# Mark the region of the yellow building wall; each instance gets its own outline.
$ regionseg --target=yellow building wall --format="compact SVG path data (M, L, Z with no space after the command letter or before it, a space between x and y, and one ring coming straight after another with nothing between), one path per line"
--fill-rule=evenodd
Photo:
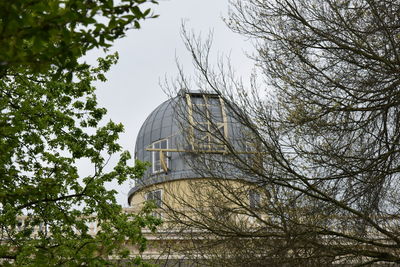
M130 207L134 210L140 210L143 206L146 200L146 193L156 190L162 190L162 208L172 210L184 210L188 208L203 208L212 207L217 204L220 206L226 205L232 207L232 205L241 206L249 206L249 190L255 190L260 191L260 194L264 196L262 200L266 200L267 192L246 181L240 180L224 179L202 178L196 179L187 179L175 180L149 186L144 188L133 195L130 201Z
M162 190L162 204L161 208L154 211L161 216L163 223L155 233L147 233L146 237L148 240L148 249L144 252L143 257L150 259L183 259L193 257L192 253L196 253L197 247L201 247L203 243L212 240L214 237L204 230L196 226L196 222L205 225L228 220L236 221L239 225L253 223L246 214L249 209L249 190L256 190L260 192L264 200L267 200L268 192L246 181L229 179L197 178L199 179L185 179L168 181L146 187L134 194L130 200L130 211L137 212L142 208L146 201L146 193L156 190ZM224 209L228 207L228 213L224 213ZM232 211L237 213L232 215Z

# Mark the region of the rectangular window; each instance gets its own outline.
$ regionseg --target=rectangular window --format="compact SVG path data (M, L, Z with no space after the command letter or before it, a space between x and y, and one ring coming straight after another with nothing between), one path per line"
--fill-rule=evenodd
M168 172L169 164L169 152L163 151L163 149L168 149L168 141L169 140L165 139L163 140L157 141L152 144L152 148L157 150L152 152L152 167L153 173Z
M227 136L227 121L224 102L217 94L187 94L186 99L189 108L188 112L190 125L189 136L189 140L193 149L197 150L206 151L217 153L225 151L225 146L223 141Z
M151 201L155 204L157 208L161 208L162 204L162 190L161 189L157 190L151 191L146 194L146 201Z
M261 200L261 196L259 192L255 190L251 189L253 190L249 190L249 206L251 209L255 209L260 208Z

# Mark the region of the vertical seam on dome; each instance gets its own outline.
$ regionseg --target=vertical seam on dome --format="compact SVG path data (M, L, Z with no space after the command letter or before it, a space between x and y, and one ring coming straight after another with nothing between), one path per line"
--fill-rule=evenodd
M151 125L150 130L151 128L150 137L150 143L149 145L153 143L155 141L153 140L152 139L152 132L154 128L154 124L155 120L158 116L158 114L162 108L162 107L164 103L160 105L154 112L156 112L153 114L155 114L151 122ZM143 147L144 149L144 146Z
M164 127L164 121L166 110L167 110L171 103L171 101L168 101L163 110L161 119L160 132L160 139L163 139L167 136L161 136L162 130Z
M170 130L171 136L170 141L171 139L170 143L171 149L174 145L176 148L176 144L174 138L173 126L174 122L174 113L175 115L174 109L176 108L172 107L171 107L172 110L170 118ZM175 169L176 171L176 161L175 163L172 159L172 152L170 155L171 160L170 161L171 176L172 178L172 173ZM176 98L173 100L175 105ZM172 106L172 102L171 105Z
M135 153L136 151L138 155L139 154L138 143L141 143L141 147L144 148L144 134L142 133L142 129L145 133L147 126L148 126L150 121L153 116L153 115L162 104L161 105L156 108L156 109L152 111L146 119L143 124L140 128L138 134L138 138L137 136L136 142ZM143 161L144 159L144 152L143 154ZM142 140L139 140L140 139Z

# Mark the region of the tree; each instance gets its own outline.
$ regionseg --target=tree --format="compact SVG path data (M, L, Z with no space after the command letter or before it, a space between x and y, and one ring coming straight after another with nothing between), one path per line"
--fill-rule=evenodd
M233 221L222 224L218 217L211 219L193 206L191 210L199 215L190 220L181 214L175 216L178 221L213 233L210 241L220 244L226 241L239 240L256 244L252 258L280 264L301 265L315 265L340 263L360 265L381 262L399 263L399 176L399 132L400 46L399 1L278 0L274 1L234 1L227 23L232 30L248 37L255 43L256 53L252 56L259 71L251 79L250 89L245 87L224 64L215 70L209 64L210 41L204 43L184 30L184 39L198 72L197 89L218 92L245 130L243 142L226 138L216 132L210 132L228 148L228 156L205 154L197 157L194 166L207 177L226 178L226 166L234 166L239 171L232 178L243 179L245 175L251 177L256 188L267 191L256 210L250 207L248 198L240 200L237 190L216 180L214 189L230 192L221 194L230 205L221 200L208 204L232 215ZM175 87L182 88L194 87L182 76ZM256 223L239 224L238 214L244 214ZM238 241L224 243L229 247L237 247ZM229 254L224 260L234 259Z
M131 28L140 28L139 20L155 16L150 13L150 9L141 10L139 5L147 2L156 3L156 1L136 0L123 0L116 4L111 0L69 0L65 1L59 0L44 1L36 0L28 1L18 0L16 1L1 1L0 6L0 45L2 52L0 56L1 70L2 75L11 67L20 68L29 72L45 72L52 67L61 70L74 70L79 66L78 59L94 48L106 49L112 46L113 41L124 36L127 30Z
M128 179L140 177L147 165L138 161L134 167L129 166L129 152L121 152L122 147L116 142L124 127L111 121L102 126L101 119L106 113L106 109L98 107L93 82L106 80L104 74L117 60L117 54L98 59L98 66L91 66L77 61L88 51L94 48L107 49L115 39L122 37L129 27L139 28L139 20L149 17L150 10L141 11L138 5L146 1L122 1L117 6L111 1L56 1L1 1L0 6L0 48L1 52L0 97L0 201L0 263L5 264L45 266L113 264L116 260L130 257L125 244L136 244L141 252L147 244L141 232L144 227L154 230L161 221L149 215L150 207L146 206L140 214L126 214L115 200L116 191L105 188L105 183L112 181L122 182ZM93 168L92 174L85 177L79 176L76 162L85 158ZM112 171L104 170L110 157L120 152L120 159ZM89 226L93 222L96 226L97 235L91 235ZM142 260L137 256L131 263L140 264Z

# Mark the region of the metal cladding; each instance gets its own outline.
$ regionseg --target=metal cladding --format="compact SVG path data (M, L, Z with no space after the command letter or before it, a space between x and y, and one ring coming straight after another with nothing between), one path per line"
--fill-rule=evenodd
M227 110L222 100L215 94L205 93L198 91L187 91L181 90L175 98L169 99L157 107L148 117L143 124L139 132L136 140L135 155L135 159L152 163L152 167L148 168L143 177L136 181L136 185L128 192L128 204L134 193L148 186L174 180L196 178L203 177L192 169L187 159L193 155L194 146L188 137L188 133L190 129L190 122L196 116L196 112L187 107L194 107L200 100L209 104L206 109L216 110L211 112L207 110L208 115L212 113L219 126L214 130L219 131L227 138L233 138L238 128L238 124ZM194 132L192 128L191 134L198 136L199 133ZM208 136L205 136L198 139L207 140ZM206 125L206 122L202 122L197 125ZM197 106L205 106L203 103ZM213 146L213 149L220 149Z

